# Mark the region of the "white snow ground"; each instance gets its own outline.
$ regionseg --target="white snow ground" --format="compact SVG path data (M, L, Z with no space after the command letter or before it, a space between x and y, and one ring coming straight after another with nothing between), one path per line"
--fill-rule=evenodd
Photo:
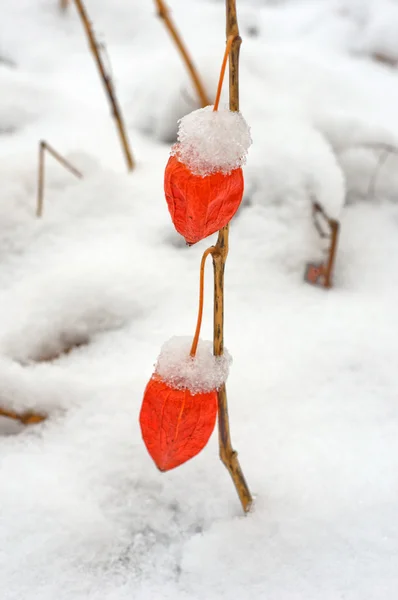
M142 394L162 344L173 335L193 335L196 320L199 258L212 239L188 249L172 228L162 190L163 171L179 117L196 104L175 51L149 0L89 0L87 6L101 40L105 40L138 166L128 176L105 98L74 7L62 16L55 0L2 0L0 24L0 84L0 405L49 411L49 421L18 433L0 436L0 597L5 600L243 599L260 600L396 600L398 593L398 380L396 375L398 275L398 158L391 153L375 178L381 147L398 139L398 79L396 70L370 58L376 52L398 58L398 3L385 0L325 0L270 3L239 0L242 35L242 111L251 126L254 143L248 159L245 202L232 225L226 284L226 343L234 358L228 383L233 441L256 501L254 511L244 518L228 475L218 460L216 435L201 455L173 472L159 474L141 442L138 418ZM223 1L168 0L213 95L224 45ZM305 258L316 258L322 249L309 224L310 199L314 194L343 223L333 291L329 292L307 286L302 280ZM38 140L44 138L86 174L79 182L48 159L44 219L34 219ZM208 266L203 338L211 338L211 270ZM72 342L83 344L56 362L39 362ZM346 187L348 204L342 211Z

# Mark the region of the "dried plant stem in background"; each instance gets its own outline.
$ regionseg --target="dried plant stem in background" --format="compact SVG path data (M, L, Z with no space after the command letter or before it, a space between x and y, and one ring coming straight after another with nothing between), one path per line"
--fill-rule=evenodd
M191 77L193 84L198 96L202 108L203 107L208 106L210 102L200 77L180 36L172 20L169 15L169 11L163 0L155 0L159 16L164 22L182 57Z
M251 494L239 463L237 452L233 449L231 439L226 388L223 384L218 393L218 421L220 458L230 474L240 499L244 512L248 512L253 502ZM229 246L229 224L219 232L217 242L212 253L214 274L214 353L217 357L223 354L224 346L224 272ZM239 56L241 40L238 26L236 8L236 0L226 0L227 20L227 38L233 37L229 62L229 83L230 111L239 111Z
M79 171L64 158L45 141L41 141L39 145L39 160L38 183L38 190L37 201L36 216L40 218L42 216L44 207L44 193L45 171L45 153L46 151L66 169L74 175L79 178L83 177L82 173Z
M396 68L397 66L397 61L395 57L391 56L390 57L387 53L379 52L375 52L371 54L371 58L375 61L383 64L388 66L392 68Z
M81 18L89 43L92 52L107 94L116 123L117 128L128 168L129 171L132 171L134 167L134 161L129 142L120 107L118 103L112 80L106 71L103 60L102 60L89 18L82 0L73 0Z
M321 205L317 202L313 202L312 205L314 225L318 232L321 238L328 238L330 241L327 258L326 262L321 267L319 275L319 283L324 287L328 289L332 288L333 284L333 274L338 244L338 240L340 228L340 224L338 220L332 219L328 216ZM317 215L321 215L330 230L326 234L317 221Z
M61 10L65 11L68 8L69 4L69 0L60 0L60 6Z
M328 258L325 269L325 287L329 289L333 286L333 275L336 256L337 252L339 233L340 229L340 225L339 221L330 218L329 223L331 231L331 243L329 249Z
M44 421L47 417L41 414L30 412L19 413L12 411L7 410L0 407L0 417L4 417L18 421L23 424L26 425L36 424Z

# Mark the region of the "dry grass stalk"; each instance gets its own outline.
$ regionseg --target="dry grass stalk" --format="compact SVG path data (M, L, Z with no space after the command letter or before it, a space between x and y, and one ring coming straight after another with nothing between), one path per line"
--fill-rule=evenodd
M371 58L375 61L393 68L397 68L397 60L395 57L389 56L387 54L380 52L373 52L375 53L371 54Z
M111 106L112 113L115 119L117 128L128 169L128 171L132 171L134 167L134 161L122 115L113 84L112 78L108 75L102 58L99 51L99 46L95 38L93 30L86 10L82 0L74 0L77 9L82 21L89 43L95 61L103 83Z
M44 207L44 193L45 171L45 153L46 151L66 169L74 175L79 178L83 177L82 173L79 171L72 165L45 141L41 141L39 145L39 160L38 183L38 189L37 202L36 215L39 219L42 216Z
M227 397L225 384L218 391L218 421L220 458L230 474L242 505L244 512L248 512L252 505L252 497L239 463L237 452L233 449L231 439ZM229 224L219 232L217 242L212 253L214 274L214 354L218 356L222 355L224 350L224 272L229 246ZM236 0L226 0L227 18L227 39L231 36L234 38L231 49L229 63L229 83L230 111L239 111L239 57L241 41L238 25L236 9Z
M314 223L315 227L322 238L329 238L330 242L327 259L325 263L320 266L315 266L318 270L317 275L313 281L310 279L306 279L311 283L317 284L329 289L333 286L333 274L338 244L338 240L340 228L340 224L338 220L332 219L328 216L321 205L317 202L313 202L312 206ZM318 215L320 215L326 224L329 230L328 232L324 232L318 221ZM314 266L315 265L309 265L309 267Z
M61 10L65 11L68 8L69 4L69 0L60 0L60 6Z
M155 0L159 16L164 22L182 57L184 63L189 73L198 96L202 108L203 107L210 105L210 102L198 72L191 59L186 47L169 14L169 10L163 0Z
M38 414L40 413L35 413L30 411L28 412L20 413L4 409L0 407L0 417L3 417L18 421L24 425L28 425L37 424L47 419L46 415Z

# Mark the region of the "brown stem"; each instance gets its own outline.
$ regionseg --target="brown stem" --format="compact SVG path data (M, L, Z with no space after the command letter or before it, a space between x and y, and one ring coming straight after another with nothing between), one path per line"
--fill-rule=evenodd
M238 460L237 452L233 449L231 439L226 388L224 384L218 392L218 420L220 457L231 476L243 508L244 512L248 512L252 504L252 497ZM218 251L213 254L214 282L214 353L217 357L223 354L224 346L224 272L229 246L229 224L219 231L218 238L215 248ZM236 0L226 0L227 20L227 38L233 35L233 41L231 49L229 64L229 83L230 111L239 111L239 56L241 41L239 34L236 9Z
M165 25L168 30L180 53L187 69L190 75L202 107L208 106L210 102L200 77L192 61L184 43L173 22L169 15L169 11L164 1L162 0L155 0L159 17L164 21Z
M335 261L337 250L339 232L340 226L339 221L330 218L329 224L331 229L331 241L329 249L328 258L327 262L325 266L324 284L325 288L330 289L333 284L333 274Z
M60 6L61 10L65 11L68 8L69 4L69 0L60 0Z
M43 421L47 418L46 416L41 414L30 412L19 413L0 408L0 417L4 417L16 420L25 425L35 424L39 423Z
M39 144L39 158L38 181L38 191L37 200L36 215L39 219L43 214L44 202L44 190L45 168L45 150L66 169L79 178L83 177L82 173L78 170L45 141L41 141Z
M127 134L113 84L111 77L107 73L99 51L99 47L96 41L92 27L86 10L82 0L73 0L81 18L89 43L92 52L103 83L110 103L113 115L115 119L118 132L129 171L132 171L134 167L134 162Z
M329 217L323 208L318 202L314 201L312 204L314 224L321 238L329 238L330 242L327 259L326 263L322 265L319 275L315 280L315 283L323 285L324 288L330 289L333 285L333 274L336 256L337 252L340 227L339 221ZM320 214L329 228L329 232L325 233L318 222L317 217L318 214Z

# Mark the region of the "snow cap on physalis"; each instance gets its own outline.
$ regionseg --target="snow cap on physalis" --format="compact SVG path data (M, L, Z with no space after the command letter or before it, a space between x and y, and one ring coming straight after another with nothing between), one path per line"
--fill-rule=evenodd
M197 455L206 445L214 429L217 415L217 391L225 382L228 375L231 358L227 352L217 357L212 354L212 342L199 341L195 357L190 355L192 337L174 337L163 345L153 374L145 390L139 419L143 438L146 448L160 471L167 471L180 465Z
M173 147L166 167L164 185L166 199L173 223L176 229L185 239L188 244L193 244L226 226L238 209L243 196L244 185L242 167L245 163L248 150L252 142L249 128L241 113L223 109L215 110L211 105L188 114L179 121L178 141Z

